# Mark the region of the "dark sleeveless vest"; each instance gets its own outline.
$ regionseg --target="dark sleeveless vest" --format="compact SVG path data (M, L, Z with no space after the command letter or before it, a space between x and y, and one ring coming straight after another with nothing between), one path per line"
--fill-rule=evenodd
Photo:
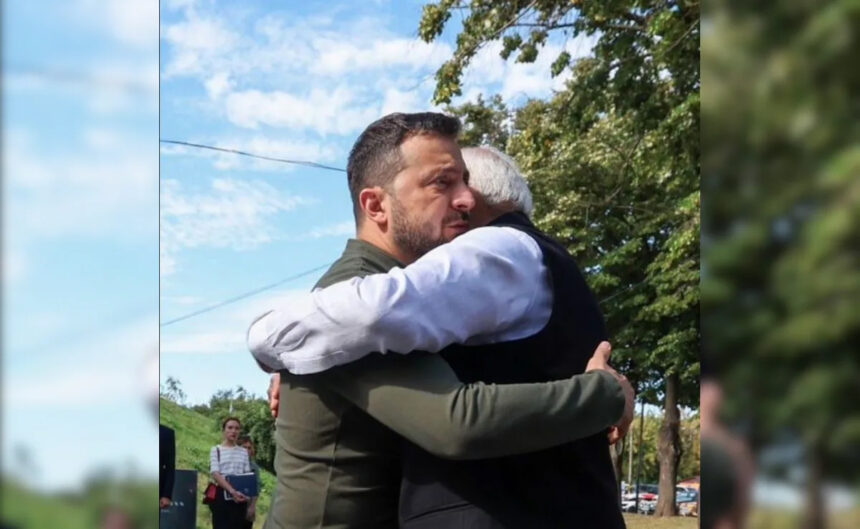
M400 508L400 522L403 529L537 529L548 528L621 529L625 527L618 503L615 477L610 458L606 431L594 436L539 452L490 460L454 461L440 459L405 441L404 445ZM554 300L550 320L541 332L521 340L483 346L451 346L441 353L464 382L525 383L558 380L582 373L597 344L607 338L604 320L594 297L572 257L558 242L541 232L522 213L509 213L498 218L490 225L512 227L530 235L542 250L544 263L550 274Z

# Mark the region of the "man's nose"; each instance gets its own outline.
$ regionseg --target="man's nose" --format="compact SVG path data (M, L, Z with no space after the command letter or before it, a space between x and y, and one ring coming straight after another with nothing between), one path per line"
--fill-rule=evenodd
M470 188L466 185L462 185L453 202L454 209L467 212L472 210L475 205L475 198Z

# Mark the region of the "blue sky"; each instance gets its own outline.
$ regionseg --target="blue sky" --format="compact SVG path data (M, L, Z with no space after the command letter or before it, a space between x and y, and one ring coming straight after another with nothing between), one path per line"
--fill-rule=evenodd
M157 379L158 301L158 152L155 140L158 130L158 6L156 2L75 0L61 3L37 1L4 3L3 24L3 384L3 471L26 475L29 483L43 489L71 488L96 467L131 468L154 478L157 461L155 414L145 398L153 395ZM16 456L26 450L36 467L26 467Z
M416 38L423 1L330 2L270 3L198 1L162 2L160 85L162 138L238 149L268 156L312 161L345 168L349 149L362 128L388 112L436 109L431 103L434 71L452 54L459 15L453 16L441 40L429 45ZM345 174L169 145L161 148L161 321L165 322L240 294L335 260L354 231ZM249 322L273 303L309 290L321 272L283 286L161 329L161 381L171 376L180 381L190 403L205 402L216 390L240 385L262 395L269 377L255 366L243 342ZM483 48L466 74L463 95L455 103L500 93L508 101L520 102L527 97L547 97L564 79L551 79L548 67L561 48L555 41L537 63L525 65L500 60L498 44ZM567 42L566 46L575 56L591 50L588 39Z
M431 45L416 40L422 1L272 3L165 0L160 5L152 0L71 0L63 3L35 1L3 3L3 221L2 468L45 490L75 487L96 468L132 469L154 478L157 460L154 401L160 381L176 376L192 403L206 401L216 390L241 385L261 395L268 381L244 348L244 333L251 319L274 301L309 289L318 274L161 329L159 376L159 323L334 260L353 230L344 174L158 144L157 137L231 147L271 156L304 159L344 168L349 147L363 127L386 112L429 110L435 69L451 54L457 15L441 41ZM548 96L562 81L548 76L552 50L532 65L508 64L498 58L498 46L487 46L466 75L463 101L500 92L509 100ZM573 54L587 54L589 41L567 43ZM26 452L33 465L28 466L17 456Z

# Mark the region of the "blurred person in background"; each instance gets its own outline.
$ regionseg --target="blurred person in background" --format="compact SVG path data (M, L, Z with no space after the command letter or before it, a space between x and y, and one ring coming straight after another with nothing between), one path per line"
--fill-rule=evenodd
M260 475L260 468L255 459L255 448L250 436L244 435L239 440L239 445L247 450L251 469L255 476L257 485L257 493L260 494L262 490L262 485ZM256 515L256 507L258 496L249 498L246 516L246 528L250 529L253 525Z
M124 510L117 508L111 508L103 514L101 529L132 529L134 526L130 517Z
M249 455L246 449L239 445L238 441L241 430L241 421L235 417L227 417L222 424L222 443L212 448L210 452L210 465L211 479L217 486L215 500L209 504L212 515L212 521L213 529L242 529L246 527L247 503L249 499L243 494L239 492L227 481L226 476L247 473L251 472ZM231 495L231 499L226 499L225 492Z
M170 508L175 477L175 436L174 431L170 428L160 424L159 427L159 505L160 509Z
M745 526L749 505L751 488L755 470L752 455L746 444L738 437L732 434L720 419L722 400L722 389L718 381L714 379L707 367L707 362L703 361L700 395L701 425L701 470L702 480L699 511L702 529L737 529Z

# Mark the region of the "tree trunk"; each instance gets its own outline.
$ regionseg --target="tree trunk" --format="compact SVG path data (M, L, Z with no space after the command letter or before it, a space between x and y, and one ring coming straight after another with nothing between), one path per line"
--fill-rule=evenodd
M680 411L678 407L678 399L679 381L676 374L667 376L664 403L664 413L658 439L659 481L659 496L655 511L655 516L676 516L675 489L678 466L681 454L680 429Z
M626 438L621 440L614 445L609 447L614 472L616 480L616 492L619 505L621 501L621 482L623 478L623 461L624 449Z
M825 514L822 493L822 464L820 452L814 444L809 449L807 460L806 509L804 520L804 529L824 529L825 525Z

